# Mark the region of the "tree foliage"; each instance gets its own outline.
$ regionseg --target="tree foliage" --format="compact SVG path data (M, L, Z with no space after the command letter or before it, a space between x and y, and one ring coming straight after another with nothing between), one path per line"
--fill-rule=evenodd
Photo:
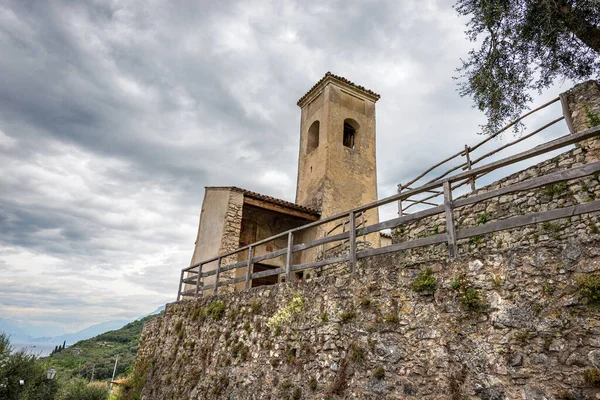
M0 332L0 399L7 400L34 400L49 399L53 398L57 388L55 382L50 382L46 380L46 373L47 369L45 365L37 361L35 356L22 351L13 352L9 339L4 333Z
M483 128L483 133L489 134L499 129L507 120L517 118L532 99L530 92L536 91L540 92L551 85L556 79L567 79L578 81L600 75L600 0L458 0L454 7L460 15L470 17L466 33L469 39L480 44L480 48L471 50L459 69L459 94L473 98L475 107L485 112L489 122Z

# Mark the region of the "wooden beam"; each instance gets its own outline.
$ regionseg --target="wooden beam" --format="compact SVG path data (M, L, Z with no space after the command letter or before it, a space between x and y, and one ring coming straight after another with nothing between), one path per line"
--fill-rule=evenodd
M442 243L446 242L448 237L446 233L445 233L427 237L418 239L412 241L394 244L380 248L372 249L365 250L357 253L357 258L359 259L367 257L372 256L390 253L408 249Z
M567 170L545 175L498 189L475 195L466 198L454 200L454 207L456 208L477 203L499 196L516 192L531 190L537 188L546 186L555 183L585 177L600 171L600 161L587 164Z
M278 275L285 272L285 268L284 267L280 267L275 269L262 271L254 273L251 274L251 279L253 279L271 276L276 275Z
M179 286L177 297L177 302L180 301L181 297L181 292L183 283L183 279L185 271L183 269L181 272Z
M292 271L300 271L305 269L314 268L330 264L335 263L345 262L349 260L349 253L341 256L329 259L326 259L310 263L298 264L291 267Z
M197 298L200 285L200 279L201 277L203 264L201 263L198 268L197 276L196 281L195 298L196 296Z
M354 212L350 212L349 217L349 231L350 235L349 244L350 244L349 249L349 268L351 274L355 273L356 269L356 260L357 262L356 255L356 218Z
M275 204L262 200L250 197L246 193L244 196L244 204L253 206L283 214L311 221L315 221L319 220L319 216L315 215L311 213L289 208L282 205Z
M290 282L291 276L292 259L293 251L293 234L291 231L288 235L287 254L286 253L285 275L286 282Z
M448 239L448 245L449 255L451 259L455 257L457 248L456 241L456 236L452 205L452 191L449 181L445 181L443 186L444 192L444 204L446 224L446 228Z
M568 129L571 134L575 133L574 128L574 126L572 118L569 107L566 93L561 93L559 96L561 103L562 110Z
M567 217L600 211L600 200L596 200L591 202L553 210L549 211L537 212L525 215L488 223L475 227L463 229L457 232L457 238L460 239L511 229L527 225L535 224Z
M219 280L221 271L221 258L218 258L217 263L215 280L213 292L213 295L216 295L219 284Z
M250 276L252 273L252 269L253 265L252 261L253 253L254 248L251 246L248 251L249 251L248 255L247 266L245 281L245 290L249 289L250 285Z

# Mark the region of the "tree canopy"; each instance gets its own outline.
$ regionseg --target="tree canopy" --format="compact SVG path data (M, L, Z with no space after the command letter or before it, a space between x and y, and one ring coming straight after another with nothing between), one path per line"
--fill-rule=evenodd
M470 51L458 70L459 92L461 96L473 97L475 107L485 112L489 122L483 127L483 133L489 134L499 129L506 121L517 118L532 100L531 91L540 92L558 79L582 80L600 75L600 0L458 0L454 7L460 15L470 17L466 32L468 38L481 46Z

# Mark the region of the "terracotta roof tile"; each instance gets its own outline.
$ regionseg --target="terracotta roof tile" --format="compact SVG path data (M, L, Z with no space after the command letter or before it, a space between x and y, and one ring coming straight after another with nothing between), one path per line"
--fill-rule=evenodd
M276 204L288 208L305 212L316 216L320 216L320 211L313 209L290 202L280 199L265 195L255 192L233 186L229 186L223 187L218 186L216 187L206 187L206 189L224 189L231 190L242 193L247 196L274 204Z
M299 106L304 100L328 78L342 82L360 91L373 97L377 100L380 98L380 95L360 85L358 85L351 81L345 78L331 73L332 72L327 72L324 77L317 82L309 91L298 100L297 105Z

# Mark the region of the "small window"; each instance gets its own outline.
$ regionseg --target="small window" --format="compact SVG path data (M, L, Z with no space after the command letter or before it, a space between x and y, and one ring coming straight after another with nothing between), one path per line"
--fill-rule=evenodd
M343 134L343 146L354 149L355 148L356 134L358 128L358 124L352 120L348 119L344 121Z
M308 135L307 152L311 152L316 149L319 145L319 131L320 125L319 121L314 121L310 127L308 131Z

